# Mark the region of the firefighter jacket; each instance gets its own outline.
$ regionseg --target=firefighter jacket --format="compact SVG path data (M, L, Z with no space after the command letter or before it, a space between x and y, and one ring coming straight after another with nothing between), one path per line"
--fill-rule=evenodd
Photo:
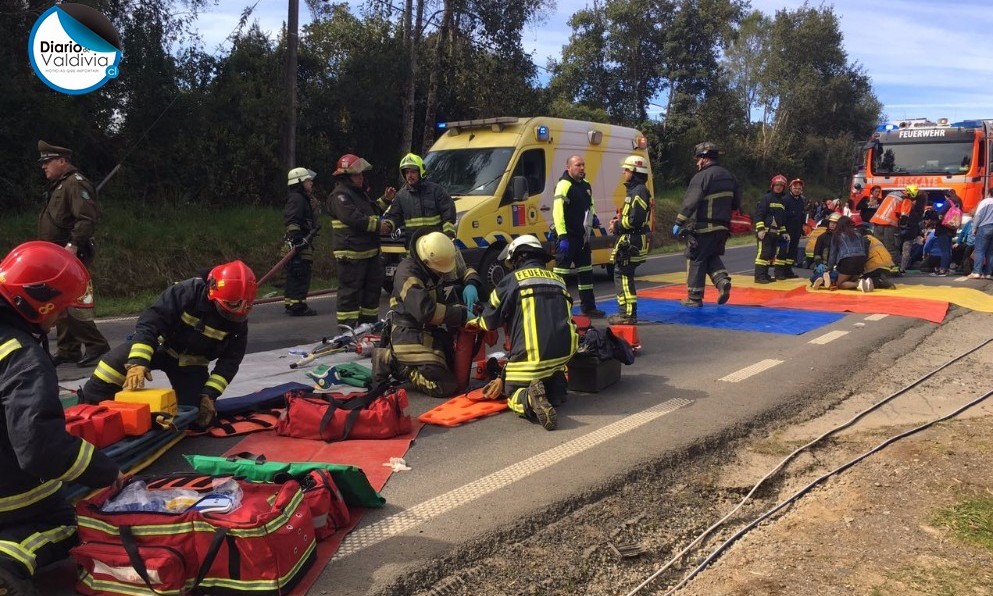
M373 201L364 190L358 188L345 181L339 181L330 197L333 234L332 245L334 255L336 259L360 260L378 257L380 251L379 220L387 206L383 198Z
M814 245L812 253L813 259L815 264L826 264L829 260L829 256L833 233L829 228L822 228L823 232L819 233L814 241ZM812 232L811 237L814 237ZM807 242L810 242L809 237Z
M207 284L202 278L192 278L173 285L160 295L154 304L143 312L138 319L127 363L149 366L155 351L160 350L177 359L180 366L208 366L211 361L217 361L201 393L215 399L224 391L237 373L246 351L248 330L247 322L234 322L222 317L214 305L207 297Z
M694 231L698 234L729 230L733 210L739 210L741 205L741 191L736 179L726 168L715 163L710 163L695 174L689 183L680 212L676 217L675 224Z
M763 230L775 233L785 230L786 221L785 200L786 200L785 193L776 193L770 190L759 200L756 206L755 217L755 232L763 231Z
M118 474L117 464L96 450L93 445L67 433L56 372L46 349L40 345L40 329L25 322L0 299L0 420L0 478L0 526L53 511L64 505L59 492L63 482L76 482L95 488L113 484Z
M453 199L442 186L428 180L421 179L415 186L407 185L400 189L386 210L384 219L393 231L403 227L409 240L419 230L428 228L432 231L440 231L454 239L456 231L456 211Z
M98 209L96 203L96 192L91 182L78 172L74 167L70 167L58 180L52 181L44 194L46 205L39 217L38 228L38 239L64 245L71 243L79 249L80 258L86 265L92 258L92 242L98 217Z
M474 321L483 330L494 330L504 325L511 345L504 373L505 382L527 385L530 381L544 379L564 368L578 348L578 333L571 317L572 299L565 282L560 276L545 268L545 263L537 259L528 259L518 268L501 279L485 306L483 314Z
M863 242L865 251L867 256L867 260L864 269L865 273L870 273L877 270L881 270L888 271L893 270L896 266L889 251L880 240L871 235L865 235Z
M303 240L313 231L317 224L316 215L316 210L310 196L303 192L303 184L296 184L290 189L283 213L285 229L285 240L292 244L297 244ZM304 260L313 261L312 245L308 244L298 250L297 255Z
M643 262L647 259L648 235L650 231L648 218L651 212L650 203L652 199L646 185L633 179L626 183L627 191L620 216L617 221L618 246L631 246L634 250L630 251L630 262Z
M429 269L413 249L410 254L399 264L394 278L396 282L391 297L391 320L390 341L392 349L398 361L407 365L436 364L449 367L448 359L453 340L448 332L465 324L468 315L466 306L462 304L454 286L446 283L446 279ZM476 272L459 258L455 272L462 284L472 284L479 288L482 284Z
M802 195L797 196L787 191L783 200L785 214L785 218L784 222L786 230L791 236L798 238L802 235L804 223L806 222L806 198Z
M592 218L596 216L591 184L584 179L575 180L569 176L566 170L559 180L554 190L553 209L553 218L555 231L559 237L568 236L574 238L586 238L588 227L592 225Z

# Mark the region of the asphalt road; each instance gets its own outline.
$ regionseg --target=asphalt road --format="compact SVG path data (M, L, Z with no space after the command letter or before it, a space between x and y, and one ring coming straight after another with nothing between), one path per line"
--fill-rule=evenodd
M822 393L834 379L876 347L914 325L932 325L915 319L851 314L830 325L802 335L733 331L676 325L644 324L638 327L643 348L635 364L624 368L620 382L598 394L571 393L559 413L559 429L551 432L507 413L453 429L425 426L405 458L412 470L394 474L385 488L386 508L368 512L310 593L362 594L377 590L416 566L426 565L465 542L514 522L518 517L553 506L566 507L575 496L599 490L621 475L694 446L724 440L754 425L793 412L808 395ZM321 313L317 318L285 317L281 303L257 305L252 314L249 347L253 352L319 341L322 336L335 334L332 297L315 297L310 304ZM754 247L729 248L725 263L734 274L751 276ZM638 272L643 275L685 270L685 259L679 254L653 257ZM112 344L123 341L134 325L134 318L97 322ZM613 301L613 284L600 269L596 276L596 291L599 301ZM411 393L411 413L415 416L437 405L437 400ZM179 466L178 454L169 454L156 468ZM953 278L933 279L909 278L907 283L951 283ZM213 441L209 451L220 453L233 441ZM79 371L63 365L61 378L79 377ZM204 444L187 440L180 448L185 452ZM639 289L654 285L640 281Z

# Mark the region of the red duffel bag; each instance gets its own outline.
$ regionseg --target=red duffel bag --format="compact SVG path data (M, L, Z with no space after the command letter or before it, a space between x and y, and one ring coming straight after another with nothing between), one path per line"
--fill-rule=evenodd
M299 392L286 393L286 410L277 424L276 431L279 435L333 442L349 439L385 439L408 433L411 429L411 418L407 413L408 401L405 389L380 386L363 395L345 398L327 394L318 394Z

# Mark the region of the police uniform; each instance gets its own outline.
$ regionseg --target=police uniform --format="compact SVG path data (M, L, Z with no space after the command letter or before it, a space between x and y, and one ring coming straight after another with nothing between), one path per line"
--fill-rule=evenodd
M764 239L756 236L757 248L757 253L755 261L755 281L761 283L767 283L771 280L769 276L769 268L774 262L780 233L785 230L785 192L779 193L770 190L757 202L755 216L755 228L756 234L765 230Z
M284 289L284 307L291 313L312 312L306 303L311 281L314 255L312 247L309 243L300 247L286 266L286 281ZM285 240L291 245L301 244L317 225L316 216L317 211L310 196L305 192L302 183L291 186L284 209Z
M63 482L73 482L96 488L113 484L118 474L117 465L90 444L66 432L63 408L58 398L59 390L57 376L37 327L26 322L0 299L0 416L5 421L0 426L0 539L0 566L4 573L23 579L31 577L40 567L65 558L75 542L75 514L60 491Z
M461 303L457 293L441 276L430 269L417 254L417 250L413 250L398 266L391 300L390 341L389 353L383 356L397 364L395 377L410 381L415 388L433 397L450 397L460 389L452 368L454 329L464 326L468 315L466 306ZM459 260L455 273L463 285L473 283L477 288L482 285L476 271Z
M637 298L634 277L635 269L647 260L648 246L648 216L650 212L649 204L652 199L645 183L646 175L635 174L625 185L627 190L624 204L616 225L619 236L613 252L612 259L615 266L615 286L618 304L618 314L624 318L637 319Z
M388 205L383 197L373 202L365 191L353 185L346 179L338 182L330 197L333 232L332 246L338 272L337 321L339 325L355 326L362 323L379 321L379 300L385 275L384 266L380 258L380 242L379 231L380 217Z
M404 228L407 241L407 249L410 250L410 241L419 230L440 231L454 239L456 232L456 211L453 199L441 185L422 178L415 186L407 184L397 192L395 197L384 214L384 220L389 226L391 231Z
M534 419L527 397L527 389L533 380L543 381L549 402L554 406L562 402L566 392L565 369L578 348L578 335L571 317L572 299L565 282L560 276L547 270L542 260L528 256L518 268L501 279L485 306L483 314L477 319L480 329L495 330L504 325L511 345L504 373L504 392L508 397L508 406L521 416Z
M562 250L560 241L555 257L556 263L553 271L561 276L567 276L574 267L578 280L578 287L582 310L585 314L596 310L593 288L592 259L591 247L588 241L587 226L596 216L591 185L586 179L575 180L565 171L558 181L554 191L553 214L554 228L559 239L568 238L568 250Z
M173 285L160 295L154 304L143 312L138 320L132 342L119 345L103 358L83 388L80 397L89 404L112 398L124 386L127 364L138 365L165 372L180 404L199 407L201 394L215 400L222 394L237 373L247 348L247 321L235 322L223 317L209 298L207 284L202 278L193 278ZM210 362L216 360L213 370L208 372Z
M729 283L730 277L721 259L729 233L732 210L741 209L741 190L735 177L724 167L711 162L695 174L688 186L680 212L676 218L676 225L690 229L690 236L684 253L689 261L687 275L688 301L697 304L702 303L707 275L719 289L723 283Z
M39 216L38 227L38 239L65 246L72 244L80 260L89 268L95 255L93 238L98 217L96 201L96 192L91 182L71 165L58 179L49 182L44 195L46 206ZM74 309L69 309L68 316L57 324L57 358L62 361L79 362L86 355L84 363L95 364L98 357L110 349L108 342L98 329L91 317L92 313L82 313ZM57 158L70 159L72 150L39 141L39 164Z

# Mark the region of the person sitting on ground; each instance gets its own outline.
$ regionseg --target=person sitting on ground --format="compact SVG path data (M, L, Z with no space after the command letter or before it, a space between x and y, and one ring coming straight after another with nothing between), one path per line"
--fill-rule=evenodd
M833 234L842 215L838 213L832 213L823 220L826 227L820 228L824 231L817 235L813 241L814 245L811 251L812 259L812 273L810 277L811 286L815 289L826 287L830 288L835 277L828 274L828 263Z
M835 288L842 289L858 289L859 285L858 279L864 271L867 258L862 236L854 226L851 218L842 216L838 221L832 236L829 252L829 259L827 265L828 270L836 270L838 274ZM872 291L864 287L868 284L863 284L863 291Z
M488 387L487 396L507 395L509 408L522 417L539 422L546 430L557 428L557 414L555 408L565 401L567 382L565 375L566 365L577 351L578 339L576 327L571 317L572 299L565 282L560 276L546 269L546 263L552 259L535 236L523 235L508 244L497 258L507 264L510 272L502 278L486 303L482 315L470 321L468 325L490 331L504 326L511 345L502 377Z
M214 267L205 278L195 277L178 283L165 290L152 305L139 316L132 340L117 346L101 360L91 377L79 391L80 402L94 403L113 398L121 389L134 390L143 388L146 381L152 381L151 370L163 370L167 376L181 406L194 406L200 410L196 423L201 428L208 426L217 415L213 404L235 377L246 352L248 329L247 319L256 298L257 284L253 271L242 261L237 260ZM214 369L208 372L209 363L215 360Z
M974 249L975 237L972 232L973 226L973 218L967 214L963 214L962 219L962 226L953 240L952 245L952 259L950 268L964 275L970 275L972 271L972 254Z
M922 224L926 207L926 194L919 192L916 198L908 205L898 217L899 225L898 238L901 248L901 255L900 264L897 276L903 276L919 258L924 242Z

